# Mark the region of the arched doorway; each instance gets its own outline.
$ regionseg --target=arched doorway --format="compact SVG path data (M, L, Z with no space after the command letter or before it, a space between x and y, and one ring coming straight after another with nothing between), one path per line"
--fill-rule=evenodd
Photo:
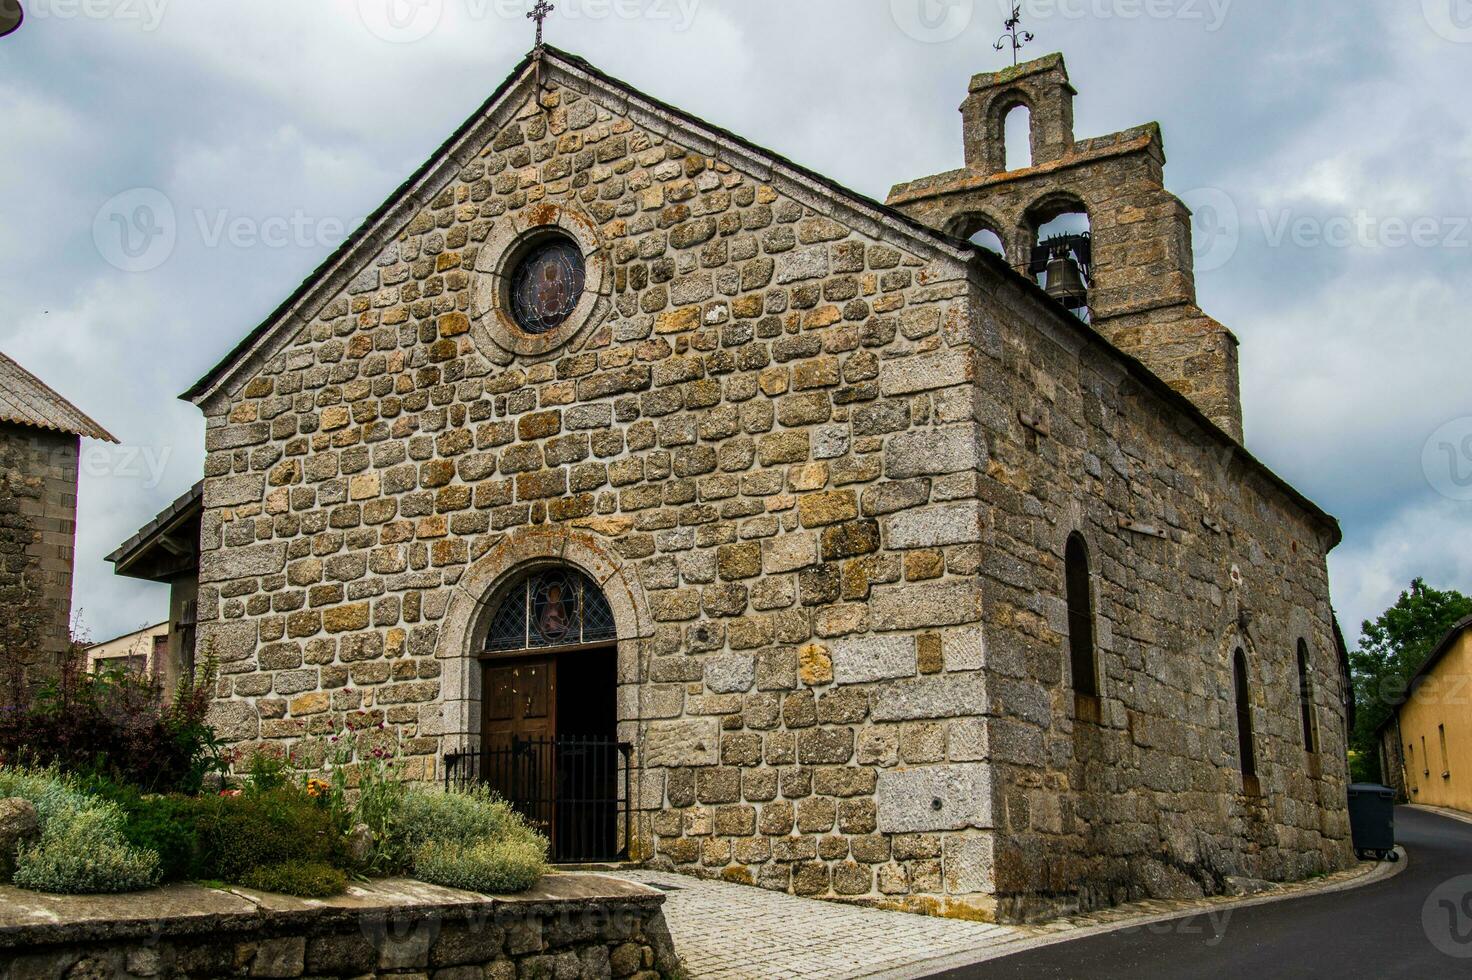
M482 677L479 747L458 758L451 778L463 783L479 781L497 792L549 838L553 860L564 863L617 860L626 854L630 748L616 739L617 630L609 603L597 585L580 570L555 565L520 573L489 603L475 636Z

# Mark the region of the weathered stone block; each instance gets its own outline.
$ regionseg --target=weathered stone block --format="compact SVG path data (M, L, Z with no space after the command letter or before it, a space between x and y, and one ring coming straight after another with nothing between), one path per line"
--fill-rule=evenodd
M889 517L884 522L884 536L887 547L895 549L933 548L983 541L981 505L976 502L958 502L909 510Z
M980 591L976 582L964 580L948 580L940 582L876 588L871 598L870 609L870 627L881 632L921 629L970 623L980 619Z
M989 764L969 764L935 766L879 772L876 795L878 828L881 833L909 833L959 830L969 828L990 829L992 825L992 776Z
M719 722L715 719L685 719L673 721L657 721L650 724L645 744L642 764L648 767L712 766L718 763L719 741Z
M756 680L756 661L754 657L741 655L728 655L709 659L706 663L704 673L705 685L711 691L717 693L744 693L752 688Z
M866 683L881 680L915 676L917 671L915 638L908 636L857 636L840 638L832 643L831 652L833 680L840 685Z
M918 476L937 475L977 469L982 461L978 434L974 427L967 425L928 430L917 430L899 433L888 438L885 450L885 475L891 479L900 480Z
M939 674L883 682L872 692L871 713L876 721L893 721L955 718L985 714L988 709L986 678L980 674Z

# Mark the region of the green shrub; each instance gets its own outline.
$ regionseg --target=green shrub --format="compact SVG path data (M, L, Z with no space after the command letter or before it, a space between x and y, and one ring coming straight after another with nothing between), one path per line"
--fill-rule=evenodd
M294 779L294 773L289 762L284 756L266 751L258 751L250 757L247 769L247 788L249 792L257 794L270 793L290 786Z
M133 846L153 851L159 855L161 881L181 881L197 877L197 822L199 806L195 798L180 796L140 796L120 803L124 815L123 836Z
M397 820L396 835L408 853L412 853L419 845L429 840L468 843L522 833L532 833L523 820L512 808L483 786L471 789L443 792L414 789L405 794L401 802Z
M418 845L413 855L413 873L418 879L432 884L489 894L510 894L524 891L532 887L545 872L546 843L534 834L476 841L468 844L452 840L431 839Z
M324 863L338 868L346 864L346 841L334 814L298 788L285 786L267 792L200 798L196 805L198 853L195 874L239 884L253 869L292 862Z
M121 833L122 815L108 803L95 808L77 811L70 819L47 823L39 843L19 849L13 881L17 886L31 890L67 894L109 894L141 890L153 887L159 879L159 859L156 853L126 844Z
M87 794L54 770L29 770L0 766L0 797L21 797L35 805L40 823L40 840L18 850L13 881L17 886L34 890L70 894L116 893L146 889L157 883L159 876L159 857L154 851L131 845L124 834L124 814L115 802Z
M249 888L306 898L323 898L341 894L347 888L347 876L343 871L325 863L305 861L289 861L281 863L253 868L245 875L240 883Z
M32 764L54 766L67 773L83 774L100 773L154 792L198 792L209 774L223 771L220 741L205 720L214 697L213 660L207 656L198 676L185 679L171 698L155 679L132 672L113 670L91 671L82 648L74 644L56 673L33 678L25 675L0 679L0 758Z
M523 891L532 886L546 870L547 842L509 806L484 787L446 793L413 788L403 795L389 844L403 867L426 882L475 891L504 894Z

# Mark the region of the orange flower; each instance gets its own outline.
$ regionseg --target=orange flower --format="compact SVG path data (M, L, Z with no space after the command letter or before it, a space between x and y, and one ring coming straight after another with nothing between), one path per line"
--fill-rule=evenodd
M311 778L307 784L307 791L310 797L320 797L327 794L330 790L330 784L324 780L317 778Z

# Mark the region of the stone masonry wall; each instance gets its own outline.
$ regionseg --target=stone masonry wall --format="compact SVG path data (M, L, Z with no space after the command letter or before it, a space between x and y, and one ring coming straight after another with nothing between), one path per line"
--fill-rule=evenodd
M949 894L966 914L989 914L991 788L979 715L986 702L976 574L981 567L974 359L964 264L915 254L855 230L726 165L634 125L568 88L552 89L548 114L529 104L287 348L227 398L210 405L200 598L202 648L222 665L215 722L242 747L281 746L305 766L320 764L328 738L349 716L389 726L414 762L411 774L432 779L437 756L476 726L454 712L469 622L445 617L460 588L529 540L577 541L616 608L647 612L621 618L620 733L637 744L638 855L658 864L784 890L874 902ZM507 227L533 222L553 203L587 217L609 252L612 314L583 342L541 357L511 359L481 343L472 305L480 248Z
M661 910L663 896L630 883L586 876L561 876L545 880L532 895L491 898L408 882L380 882L359 886L345 898L308 902L277 896L183 886L126 896L38 896L8 888L0 921L0 980L121 978L190 980L229 977L274 978L424 978L428 980L510 980L540 978L659 980L683 975Z
M79 442L79 437L0 423L0 618L3 652L0 656L0 672L14 665L45 669L52 669L69 644Z
M982 578L988 638L989 748L998 786L996 886L1004 913L1020 916L1135 899L1216 893L1238 887L1230 878L1294 879L1343 867L1351 860L1345 804L1345 730L1325 558L1335 533L1243 461L1234 447L1183 419L1178 410L1125 372L1099 342L1040 313L1043 300L1015 285L998 291L982 332L978 415L990 453L982 494L990 513ZM1062 555L1067 538L1081 531L1090 551L1102 697L1097 709L1079 714L1070 679ZM1248 653L1260 796L1245 796L1238 767L1232 654L1239 645ZM1296 644L1302 637L1310 647L1319 751L1306 752L1299 713Z
M1230 875L1290 876L1337 865L1345 852L1342 756L1323 557L1332 533L1222 440L1015 279L936 240L850 212L830 191L752 164L746 150L691 152L675 124L567 73L551 59L545 111L518 99L456 176L292 338L223 396L210 399L200 587L201 651L221 664L216 724L241 747L277 746L313 767L346 719L382 725L411 758L411 777L436 778L438 758L478 734L474 630L494 589L530 561L569 561L601 583L619 622L619 736L635 744L635 857L666 867L803 894L962 916L997 917L1191 887L1219 889ZM560 212L590 230L610 312L564 348L515 358L497 346L477 303L501 241ZM1076 725L1065 676L1061 554L1069 531L1083 531L1093 554L1103 683L1099 725ZM1252 656L1264 798L1243 798L1236 769L1229 665L1238 633ZM1317 763L1292 753L1289 669L1298 635L1315 650L1324 745Z

